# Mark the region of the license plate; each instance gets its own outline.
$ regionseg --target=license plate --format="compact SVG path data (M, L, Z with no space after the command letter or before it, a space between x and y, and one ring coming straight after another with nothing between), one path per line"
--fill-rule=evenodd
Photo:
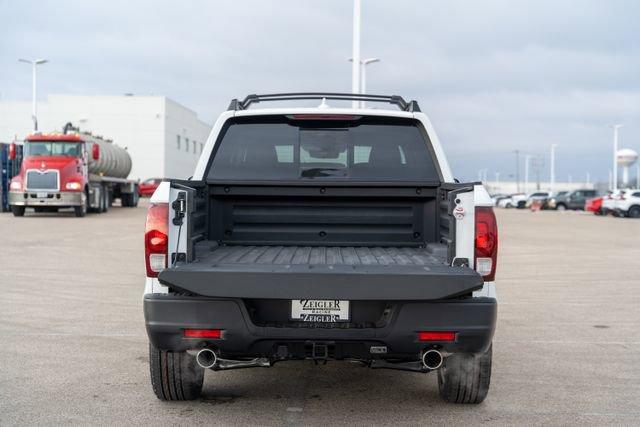
M306 322L345 322L349 321L349 301L341 300L327 300L305 299L299 300L292 300L291 309L291 319Z
M43 192L37 192L37 195L36 193L37 198L47 198L48 194L49 193Z

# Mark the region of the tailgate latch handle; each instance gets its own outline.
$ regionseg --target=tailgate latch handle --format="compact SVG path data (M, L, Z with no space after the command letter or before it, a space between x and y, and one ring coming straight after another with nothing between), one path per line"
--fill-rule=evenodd
M174 216L171 222L176 226L180 226L183 224L183 220L185 216L186 210L186 192L179 192L177 198L172 203L172 208L174 211Z

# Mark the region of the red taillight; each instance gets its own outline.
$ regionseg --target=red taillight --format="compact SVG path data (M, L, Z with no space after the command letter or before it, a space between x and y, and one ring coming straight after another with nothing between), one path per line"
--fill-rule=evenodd
M485 281L493 281L495 276L497 260L498 244L498 233L495 215L491 207L476 207L475 212L475 269L484 277Z
M222 331L219 329L184 329L184 337L189 338L203 338L216 339L220 339Z
M456 336L456 332L444 331L423 331L418 333L418 341L431 341L450 342L455 341Z
M148 209L145 230L145 256L146 272L148 277L157 277L159 272L166 268L167 263L168 243L168 204L163 203L151 204Z

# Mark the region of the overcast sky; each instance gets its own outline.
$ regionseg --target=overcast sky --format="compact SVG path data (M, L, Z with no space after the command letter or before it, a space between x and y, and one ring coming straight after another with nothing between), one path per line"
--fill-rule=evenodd
M515 150L543 157L542 179L548 179L549 144L558 143L557 180L584 180L585 173L606 181L610 167L612 133L607 124L621 122L620 145L640 151L640 2L632 0L566 1L475 1L391 1L363 0L362 55L382 58L382 62L368 67L368 93L401 95L419 100L422 109L431 117L448 154L456 177L477 178L479 169L488 167L490 179L499 171L503 180L515 172ZM106 1L0 1L0 96L5 100L30 100L31 78L28 66L17 62L18 57L50 59L39 74L39 93L42 100L49 94L163 94L195 110L201 118L211 124L232 98L254 93L289 91L350 91L350 69L352 2L348 0L314 1Z

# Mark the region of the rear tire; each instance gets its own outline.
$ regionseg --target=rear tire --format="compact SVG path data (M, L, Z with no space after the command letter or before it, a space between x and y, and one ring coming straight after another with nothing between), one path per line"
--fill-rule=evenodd
M134 192L132 193L125 193L121 194L121 199L123 208L124 207L137 207L139 198L137 187L136 187Z
M492 359L492 346L484 354L478 355L461 353L453 354L445 359L443 366L438 371L438 378L439 392L442 399L450 403L477 404L481 403L486 397L489 391Z
M640 218L640 206L632 206L628 211L627 216L630 218Z
M128 193L122 193L120 197L121 199L121 206L124 207L130 207L130 194Z
M16 217L20 217L24 216L25 212L25 207L23 206L12 205L11 208L11 210L14 216Z
M102 186L100 190L101 190L100 212L101 213L105 213L108 211L109 207L109 198L108 191L106 186Z
M149 359L152 388L158 399L166 401L180 401L197 399L201 394L204 377L204 369L198 366L196 358L185 352L174 352L159 350L149 343Z
M134 193L132 193L132 202L131 207L136 207L138 206L139 198L140 198L139 194L139 190L137 186L136 186L134 190Z

